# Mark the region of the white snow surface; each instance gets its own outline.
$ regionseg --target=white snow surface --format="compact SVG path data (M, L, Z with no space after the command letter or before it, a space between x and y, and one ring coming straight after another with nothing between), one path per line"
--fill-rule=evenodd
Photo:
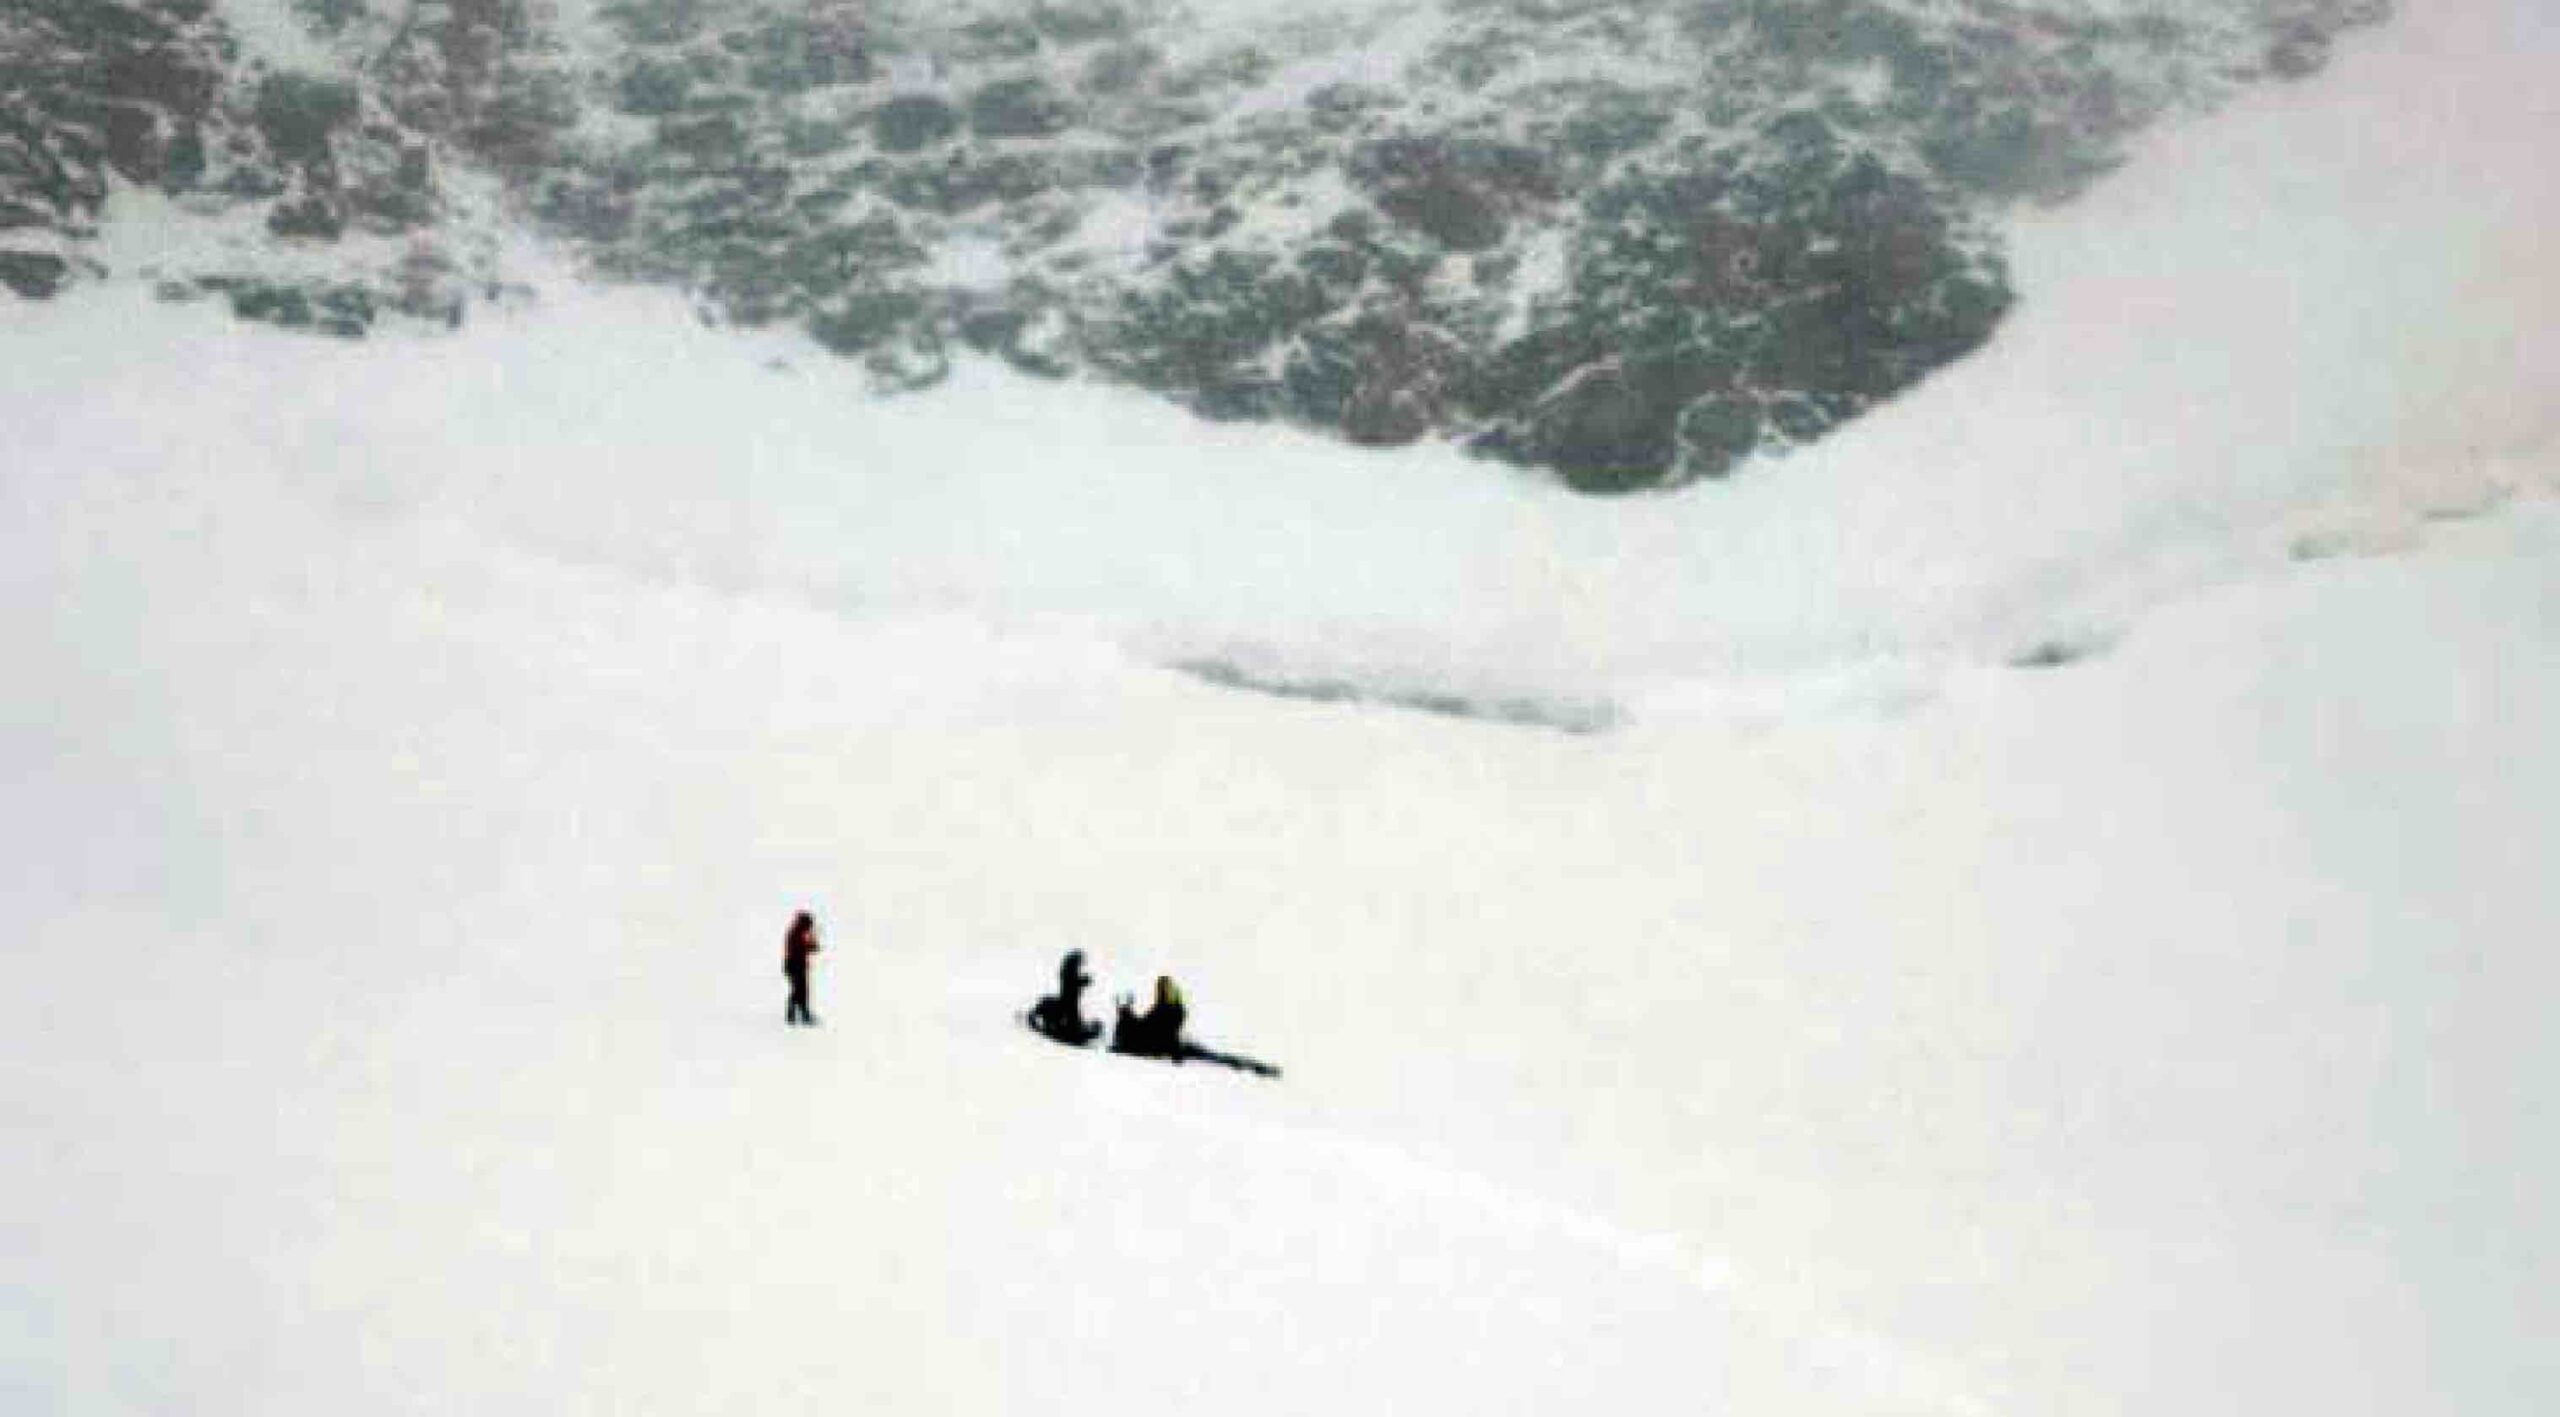
M221 0L217 8L227 29L241 41L247 59L266 68L311 73L343 73L344 61L305 27L292 0Z
M0 659L0 1128L0 1411L15 1413L1504 1413L2531 1414L2560 1407L2551 1119L2560 783L2560 442L2549 25L2476 4L2413 13L2322 79L2169 138L2095 196L2023 233L2024 308L1989 351L1816 450L1683 495L1596 504L1440 455L1369 455L972 367L947 391L882 406L809 350L700 328L671 299L547 282L544 307L352 347L259 332L116 285L0 311ZM1069 946L1087 949L1108 994L1179 977L1203 1039L1284 1064L1279 1082L1057 1050L1012 1022ZM1243 651L1320 672L1619 702L1626 726L1587 738L1218 690L1159 663ZM779 930L804 903L824 928L816 1031L780 1027ZM2087 657L2036 671L2006 661L2047 644Z

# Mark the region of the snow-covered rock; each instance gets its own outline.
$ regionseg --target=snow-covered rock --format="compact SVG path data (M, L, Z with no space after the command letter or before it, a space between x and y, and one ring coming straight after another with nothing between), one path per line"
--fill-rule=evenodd
M303 0L223 11L196 0L46 1L3 23L0 72L16 79L0 142L0 221L69 237L74 247L0 246L0 280L27 296L60 288L118 179L263 211L268 239L161 278L227 294L243 316L355 334L386 312L450 321L502 280L494 231L509 213L534 217L610 276L680 284L726 322L800 325L895 389L936 381L969 349L1047 376L1076 371L1157 391L1210 418L1294 421L1373 446L1442 438L1602 491L1720 476L1751 455L1812 441L1981 345L2012 304L1999 218L2014 203L2064 201L2116 163L2133 133L2257 79L2314 73L2341 32L2386 16L2384 0L2101 3L2096 0L1439 0L1410 4L1143 6L1106 0L915 5L879 0L629 0L568 10L527 0ZM408 236L451 271L422 291L408 247L374 249L361 238ZM338 247L335 271L281 274L276 248ZM455 200L461 172L496 181L503 208ZM231 15L267 39L244 56Z

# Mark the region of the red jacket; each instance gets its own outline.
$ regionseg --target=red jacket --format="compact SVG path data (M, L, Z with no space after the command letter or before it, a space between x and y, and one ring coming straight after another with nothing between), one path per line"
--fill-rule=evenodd
M820 951L814 925L796 921L787 934L785 942L784 965L786 973L800 973L808 969L809 957Z

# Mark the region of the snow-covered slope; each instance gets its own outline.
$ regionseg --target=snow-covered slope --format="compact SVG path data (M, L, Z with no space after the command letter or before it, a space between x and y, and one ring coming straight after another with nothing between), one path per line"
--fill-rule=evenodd
M107 285L0 315L0 658L0 1127L0 1407L12 1412L1471 1412L2528 1414L2560 1399L2540 1079L2551 1075L2560 612L2550 321L2547 23L2479 4L2435 12L2286 102L2245 106L2021 238L2022 314L1982 358L1771 479L1605 506L1430 454L1370 456L972 367L926 398L882 408L802 344L703 330L663 297L575 291L440 338L299 342ZM1278 1084L1057 1051L1010 1022L1065 947L1088 949L1109 992L1179 976L1202 1036L1284 1064ZM1581 734L1232 691L1163 666L1201 662L1465 713L1522 701L1613 725ZM827 927L815 1032L782 1030L775 936L803 902Z

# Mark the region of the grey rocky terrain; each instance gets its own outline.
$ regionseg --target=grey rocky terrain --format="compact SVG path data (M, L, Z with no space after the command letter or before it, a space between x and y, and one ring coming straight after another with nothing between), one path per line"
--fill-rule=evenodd
M134 270L171 299L222 298L242 317L354 338L391 319L454 325L509 291L503 235L530 224L606 277L680 286L711 319L799 326L891 391L931 384L971 350L1040 376L1101 378L1158 392L1210 418L1286 420L1371 446L1440 439L1601 492L1680 484L1819 436L1985 342L2011 305L2000 219L2017 204L2065 201L2106 172L2147 124L2208 108L2246 84L2314 75L2345 32L2387 18L2387 0L1305 0L585 0L0 0L0 286L31 299L110 273L100 230L134 206L176 231L202 231Z

